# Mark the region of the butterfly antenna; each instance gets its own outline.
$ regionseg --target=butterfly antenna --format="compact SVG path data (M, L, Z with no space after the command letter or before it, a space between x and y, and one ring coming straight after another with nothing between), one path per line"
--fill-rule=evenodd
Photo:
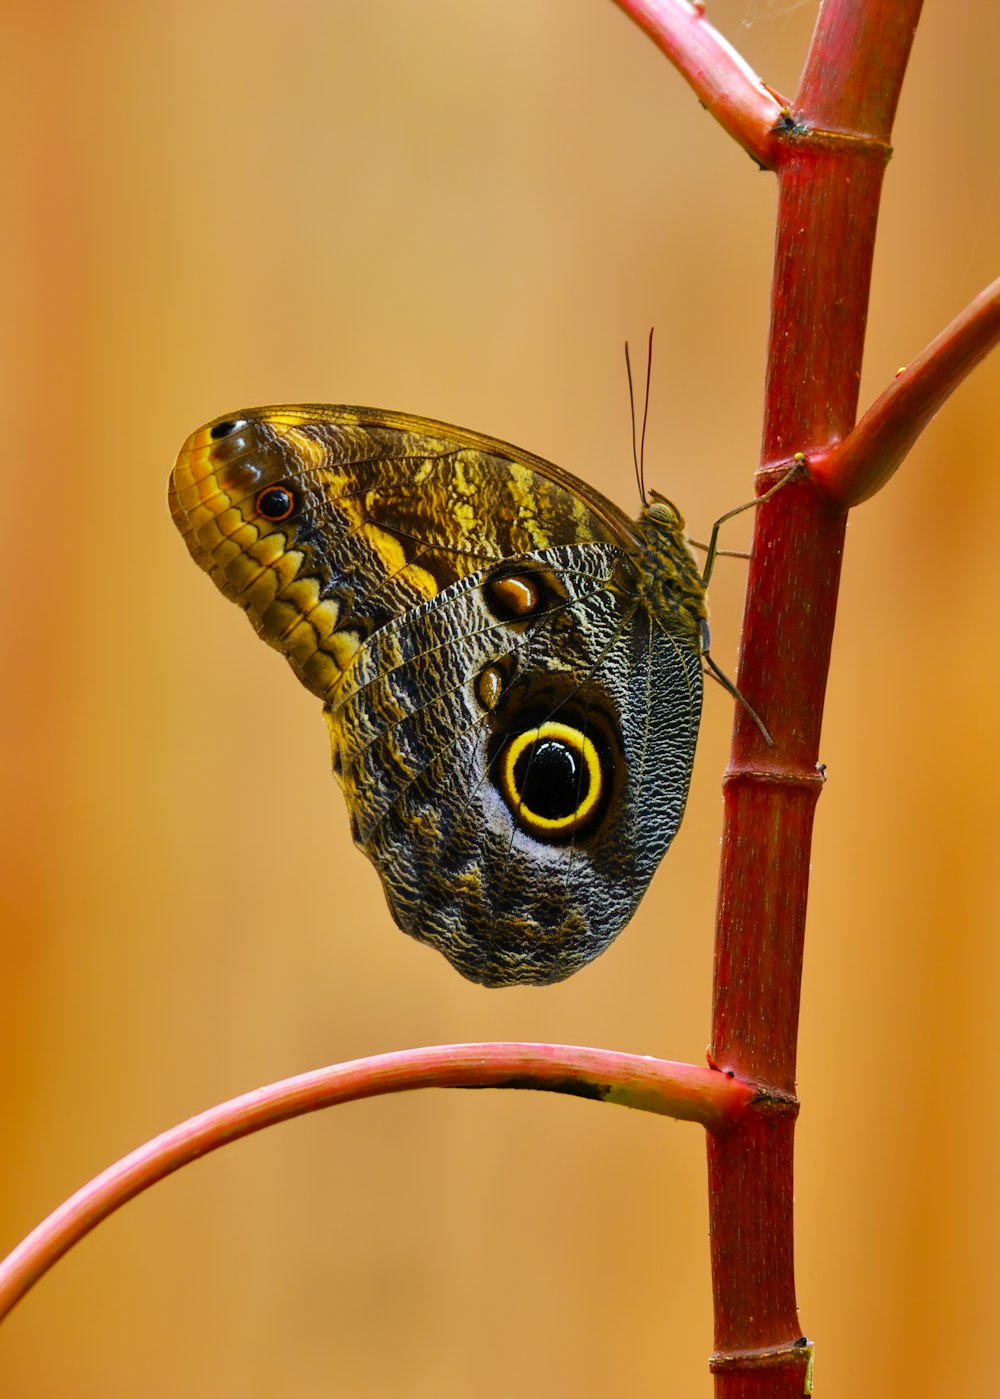
M631 368L629 346L627 339L625 345L625 356L630 405L631 429L633 459L637 484L643 506L648 503L645 494L642 469L640 465L640 459L637 450L635 409L633 379Z
M649 407L654 327L650 327L648 342L646 386L639 454L639 482L640 492L644 505L646 502L646 494L644 480L644 448Z

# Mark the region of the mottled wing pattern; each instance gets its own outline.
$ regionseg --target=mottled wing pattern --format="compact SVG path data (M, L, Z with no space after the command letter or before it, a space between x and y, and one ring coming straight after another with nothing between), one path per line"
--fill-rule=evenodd
M630 918L682 818L700 714L702 682L699 652L664 633L635 595L621 592L621 554L614 546L588 545L547 550L517 561L523 576L540 577L550 598L562 594L557 606L539 608L528 622L498 620L489 602L490 575L475 574L376 634L363 648L328 713L338 770L351 809L354 838L378 867L398 926L440 950L466 977L490 985L556 982L602 952ZM592 743L596 755L595 802L583 820L538 829L502 774L509 746L554 721L568 744ZM573 788L565 805L569 816L583 804Z
M658 501L633 523L596 492L550 463L463 429L378 410L309 405L252 411L211 423L187 440L171 479L171 510L193 556L325 704L337 774L347 797L355 840L378 867L394 918L405 931L439 949L465 976L488 985L552 982L569 975L602 951L629 919L683 815L700 713L702 590L677 511Z

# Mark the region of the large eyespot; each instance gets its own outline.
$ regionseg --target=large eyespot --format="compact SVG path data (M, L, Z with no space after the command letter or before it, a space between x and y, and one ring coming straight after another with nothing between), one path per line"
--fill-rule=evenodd
M258 494L255 504L257 513L265 519L272 522L280 522L289 518L295 509L296 501L294 494L288 487L281 485L267 487Z
M591 737L581 729L566 723L549 720L510 737L499 756L498 788L518 823L529 833L542 840L560 840L572 835L590 822L602 807L610 779L597 746Z

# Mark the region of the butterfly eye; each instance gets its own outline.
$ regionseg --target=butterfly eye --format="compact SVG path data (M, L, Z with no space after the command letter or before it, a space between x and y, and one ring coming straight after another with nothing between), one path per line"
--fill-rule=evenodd
M500 790L512 813L527 832L543 840L559 840L575 833L596 814L602 804L606 783L600 755L594 741L582 730L563 723L548 721L536 727L524 730L509 741L501 757L500 770Z
M288 518L292 513L296 505L295 497L291 490L283 486L271 486L260 492L256 499L256 510L259 515L272 522L280 522Z

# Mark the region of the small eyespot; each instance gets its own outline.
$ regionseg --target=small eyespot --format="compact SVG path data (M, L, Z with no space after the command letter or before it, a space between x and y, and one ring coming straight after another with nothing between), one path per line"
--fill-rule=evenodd
M209 431L209 436L214 440L219 440L229 436L238 429L244 425L243 420L233 419L224 419L214 424Z
M528 573L520 574L513 573L487 579L483 586L484 598L492 613L501 620L510 621L527 618L539 609L542 596L538 582Z
M483 668L475 680L475 691L477 699L484 711L489 711L495 708L503 692L506 682L504 671L499 665L489 664Z
M295 497L291 490L283 486L270 486L261 491L256 498L256 510L259 515L272 522L280 522L286 520L292 514L296 504Z

